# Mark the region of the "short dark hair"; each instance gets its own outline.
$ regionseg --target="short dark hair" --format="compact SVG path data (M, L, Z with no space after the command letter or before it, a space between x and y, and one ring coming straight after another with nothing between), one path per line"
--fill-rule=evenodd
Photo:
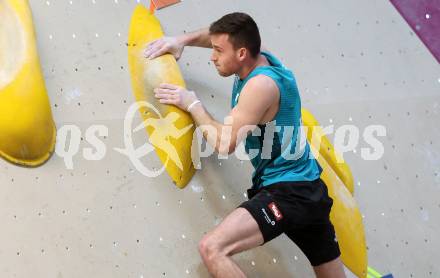
M209 30L210 34L229 34L229 40L236 50L237 48L243 47L247 48L250 52L252 57L255 58L260 52L261 44L261 40L259 30L257 25L253 19L248 14L239 12L236 12L225 15L216 21L211 24Z

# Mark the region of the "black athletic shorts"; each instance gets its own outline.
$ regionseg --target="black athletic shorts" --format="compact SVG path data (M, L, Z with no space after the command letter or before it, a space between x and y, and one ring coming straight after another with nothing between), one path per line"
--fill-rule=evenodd
M330 221L329 216L333 201L328 194L327 187L321 179L313 181L289 182L283 182L270 185L257 190L251 189L248 190L248 196L249 200L243 203L239 206L248 210L258 224L264 238L265 243L284 233L301 249L309 260L313 267L333 260L340 256L340 252L333 225Z

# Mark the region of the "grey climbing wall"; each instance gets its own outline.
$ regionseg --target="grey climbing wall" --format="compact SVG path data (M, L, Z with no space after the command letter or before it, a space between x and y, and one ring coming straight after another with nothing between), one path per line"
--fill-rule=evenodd
M245 199L244 192L250 185L251 165L233 157L223 161L214 156L202 160L202 167L185 190L177 190L166 173L154 178L144 177L127 157L113 148L124 148L124 117L134 98L132 94L127 62L127 32L132 11L139 0L55 0L51 1L29 0L34 16L39 52L58 132L58 142L65 142L47 164L35 169L20 168L0 160L0 277L209 277L196 251L199 239ZM439 255L440 203L440 70L440 66L389 1L365 0L232 1L186 0L181 3L156 12L166 33L172 35L204 27L227 12L244 11L252 15L260 27L264 44L295 73L301 92L303 106L311 110L323 126L338 130L347 125L359 131L359 141L343 154L353 172L355 180L355 195L364 218L370 265L382 273L392 273L397 277L440 277L440 269L437 263ZM186 48L179 63L189 88L195 90L213 116L220 120L228 113L232 78L220 78L210 61L210 49ZM286 238L282 236L262 247L234 257L250 277L313 277L312 270L302 252ZM383 126L387 135L377 137L383 147L383 155L374 160L366 160L362 155L370 146L362 133L371 125ZM159 160L153 152L141 160L151 169L160 167ZM135 146L140 146L148 139L144 131L133 134ZM103 142L104 155L97 158L93 134ZM70 149L74 155L70 161L62 154ZM333 142L336 132L328 136Z

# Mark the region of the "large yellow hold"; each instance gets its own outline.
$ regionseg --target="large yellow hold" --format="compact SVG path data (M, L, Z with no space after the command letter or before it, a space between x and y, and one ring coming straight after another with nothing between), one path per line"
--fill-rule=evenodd
M145 123L150 123L146 128L149 135L149 140L155 149L166 170L175 184L180 188L184 188L191 179L195 172L191 157L191 149L195 125L189 113L185 112L174 106L162 104L155 99L153 89L157 87L162 83L171 83L185 88L185 83L175 58L170 53L151 60L144 58L143 53L146 44L163 36L159 20L143 6L138 4L133 13L130 26L128 44L128 59L135 98L138 103L147 103L156 109L153 109L146 105L140 106L140 111Z
M27 0L0 0L0 156L13 163L25 166L38 166L47 161L53 152L56 138L56 129L54 124L37 52L31 12Z
M303 124L307 127L307 137L308 141L317 140L314 144L316 144L319 140L320 144L320 148L316 148L316 156L321 155L329 164L350 192L352 195L354 192L354 183L352 174L350 168L343 158L334 148L325 134L322 128L314 117L311 112L306 109L302 108L302 120Z
M367 254L364 227L362 221L362 217L356 202L349 190L353 191L353 179L348 164L337 162L337 154L329 140L325 138L321 142L314 140L311 131L317 132L315 136L324 136L317 121L311 113L305 109L302 109L302 118L304 126L308 128L308 140L323 171L321 177L327 186L329 194L334 201L330 216L331 221L334 226L339 245L341 252L341 258L344 264L355 274L359 277L366 277L367 269Z

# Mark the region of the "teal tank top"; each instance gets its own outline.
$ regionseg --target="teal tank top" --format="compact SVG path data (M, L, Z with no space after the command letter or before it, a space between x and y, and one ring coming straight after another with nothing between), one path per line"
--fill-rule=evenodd
M273 79L279 89L280 97L279 110L275 117L271 122L259 126L253 133L248 135L245 140L245 151L249 156L254 169L252 176L252 183L254 189L280 182L299 181L312 181L318 179L322 171L321 167L313 156L306 138L306 131L301 128L301 103L298 89L293 73L289 70L275 57L267 52L261 52L267 59L271 66L264 66L256 67L246 78L242 80L236 75L233 87L231 105L232 109L237 104L242 89L248 80L258 75L263 74Z

